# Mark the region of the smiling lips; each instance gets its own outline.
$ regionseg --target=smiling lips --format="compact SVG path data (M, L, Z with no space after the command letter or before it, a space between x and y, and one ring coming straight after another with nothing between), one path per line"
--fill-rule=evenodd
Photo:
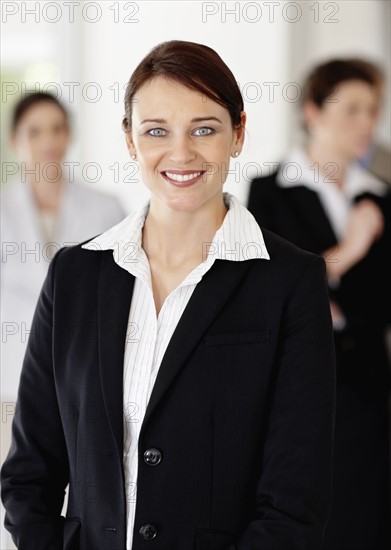
M161 172L162 176L170 183L178 187L186 187L192 185L197 182L201 178L205 171L184 170L172 170Z

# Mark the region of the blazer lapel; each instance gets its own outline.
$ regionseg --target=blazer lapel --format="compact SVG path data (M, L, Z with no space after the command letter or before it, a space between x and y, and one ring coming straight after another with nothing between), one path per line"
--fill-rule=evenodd
M120 458L123 454L123 365L126 335L131 300L134 284L134 276L119 266L113 258L113 250L101 251L102 256L100 270L98 296L98 333L99 367L102 391L106 412L112 432L117 444Z
M135 277L117 265L110 250L102 256L99 284L98 309L99 368L106 411L120 456L123 454L123 366L127 326ZM159 402L195 347L217 315L231 296L253 263L252 261L224 261L216 259L214 264L197 285L175 329L161 362L140 431L140 440Z
M213 265L205 274L194 290L188 303L177 325L163 357L151 395L140 431L140 439L141 439L160 400L208 328L220 311L228 301L252 265L253 261L227 261L216 259ZM258 259L254 261L262 261Z

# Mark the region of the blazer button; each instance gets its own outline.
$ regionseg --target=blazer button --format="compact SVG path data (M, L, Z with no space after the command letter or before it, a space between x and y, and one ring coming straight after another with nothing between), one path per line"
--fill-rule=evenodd
M139 529L139 533L141 537L145 540L149 540L155 538L157 535L157 529L154 525L150 524L145 524Z
M149 465L154 466L160 463L162 458L162 454L161 453L158 449L154 448L149 448L151 449L147 449L144 453L144 459L145 463Z

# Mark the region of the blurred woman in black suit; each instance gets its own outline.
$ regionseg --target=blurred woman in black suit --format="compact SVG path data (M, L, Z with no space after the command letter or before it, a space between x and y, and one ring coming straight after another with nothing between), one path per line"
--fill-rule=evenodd
M379 112L377 82L372 72L353 60L335 60L316 67L308 77L304 87L302 112L307 135L306 145L295 147L271 175L254 179L251 184L247 208L252 212L260 226L267 228L291 241L302 248L323 255L326 261L337 357L337 403L334 466L334 504L326 530L326 550L377 550L390 548L389 488L388 405L390 380L384 333L390 321L390 274L387 259L390 249L389 226L390 196L387 185L362 168L357 161L367 149L373 137Z

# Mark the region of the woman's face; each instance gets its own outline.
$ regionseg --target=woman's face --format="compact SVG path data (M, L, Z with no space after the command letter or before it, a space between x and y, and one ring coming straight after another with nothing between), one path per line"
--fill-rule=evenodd
M306 105L305 110L306 117L315 138L324 145L326 150L331 151L352 160L360 157L365 153L373 138L379 112L378 95L374 87L362 81L352 80L340 84L336 93L329 97L320 108L312 104Z
M19 122L12 140L14 148L21 162L24 162L30 168L34 168L36 163L39 163L41 169L45 174L45 166L49 163L61 164L66 152L69 141L69 133L65 116L61 109L56 105L46 102L41 102L30 107L23 115Z
M131 154L137 153L142 180L153 194L171 208L183 211L193 211L214 197L220 195L228 173L230 156L236 150L241 151L244 138L243 129L234 132L228 110L200 93L192 90L175 81L160 76L150 80L141 87L134 98L132 117L132 130L126 134L128 147ZM245 125L245 114L242 112L242 124Z

